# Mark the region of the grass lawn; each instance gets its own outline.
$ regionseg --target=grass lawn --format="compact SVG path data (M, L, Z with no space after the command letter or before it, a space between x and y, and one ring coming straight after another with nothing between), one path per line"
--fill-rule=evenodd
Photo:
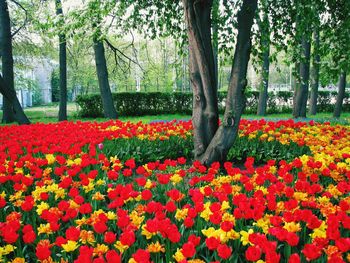
M25 112L32 123L41 122L46 123L53 122L57 122L58 110L58 104L52 104L54 105L38 106L25 109ZM141 121L145 123L155 121L170 121L175 119L180 120L187 120L191 118L191 115L175 114L159 114L161 115L145 116L120 116L119 119L123 121L127 121L136 122ZM348 124L350 120L350 112L343 112L341 118L337 120L332 117L332 113L319 113L315 116L312 117L308 114L308 118L303 120L310 120L312 119L316 121L328 121L346 124ZM81 118L77 116L78 108L75 103L68 103L68 119L71 121L79 120L84 121L105 121L105 118ZM285 119L289 119L292 117L290 113L282 113L280 114L271 114L264 117L265 119L274 120ZM242 118L253 119L261 119L261 117L254 114L244 114ZM2 111L0 111L0 118L2 118Z

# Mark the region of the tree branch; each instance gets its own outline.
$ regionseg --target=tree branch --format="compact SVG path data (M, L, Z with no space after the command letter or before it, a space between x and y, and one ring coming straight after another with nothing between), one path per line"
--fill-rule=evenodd
M11 34L11 37L14 37L20 30L26 26L28 19L28 13L26 9L18 2L15 0L9 0L15 4L24 11L25 15L25 19L23 23L16 31Z
M118 56L116 55L118 54L125 59L129 61L129 65L130 65L130 61L131 62L139 66L142 71L143 69L142 67L138 61L133 59L128 56L122 51L112 44L108 39L104 39L109 48L115 53L115 58L116 60Z

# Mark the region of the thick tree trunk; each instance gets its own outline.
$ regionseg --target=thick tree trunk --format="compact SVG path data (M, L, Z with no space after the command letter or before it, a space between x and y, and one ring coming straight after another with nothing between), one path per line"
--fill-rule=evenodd
M24 113L22 108L16 95L14 87L14 76L13 63L14 65L12 50L12 44L11 25L8 8L6 0L0 0L0 47L2 59L2 67L1 86L0 90L4 97L3 100L3 116L2 123L10 123L16 120L21 124L26 124L30 123L28 119Z
M228 151L231 148L238 133L240 119L245 107L246 100L244 93L247 83L247 79L246 79L248 63L250 58L251 44L251 30L257 5L257 0L243 0L243 4L238 14L238 24L237 28L238 32L236 45L230 80L226 102L224 117L222 123L215 134L201 159L202 162L206 164L210 164L216 161L222 162L226 159Z
M310 57L311 45L310 41L305 38L302 43L303 49L305 51L304 55L305 59L305 63L301 64L300 72L301 80L301 87L303 96L302 97L302 105L300 113L300 116L306 118L307 109L307 105L309 88L310 68Z
M217 82L211 36L211 13L212 1L208 0L183 0L185 14L185 18L188 29L190 64L190 77L193 93L193 113L192 117L194 137L194 150L195 158L199 159L205 151L217 130L219 118L218 115L217 88Z
M302 117L305 118L306 116L306 110L308 95L309 80L310 66L310 50L311 46L309 38L305 35L302 38L301 44L302 50L302 60L300 64L300 68L299 72L300 78L300 85L296 85L295 97L294 102L293 117L296 118Z
M0 92L3 96L3 99L5 99L10 102L10 109L16 121L20 124L30 124L29 120L25 114L22 108L14 90L9 89L3 77L0 74Z
M320 62L319 47L320 43L319 36L319 31L317 28L314 32L314 53L312 63L311 78L310 109L310 114L312 115L316 115L317 111L317 101L319 82L319 74Z
M333 117L338 118L340 117L342 109L343 102L345 94L346 80L346 72L342 71L339 78L338 91L334 110Z
M115 119L117 118L117 114L113 101L112 94L110 88L108 77L108 72L106 63L105 52L104 46L102 40L96 39L95 37L94 42L94 47L95 59L98 81L101 94L104 113L104 114L106 118Z
M59 61L60 83L59 81L60 92L59 107L58 120L61 121L67 120L67 64L66 43L66 36L64 33L60 33L59 36ZM62 5L61 0L56 0L56 14L62 17L59 19L63 19L63 14Z
M217 81L217 89L218 87L218 81L219 77L218 70L219 66L218 59L218 54L219 50L218 43L219 35L218 28L219 8L219 0L213 0L212 17L212 42L213 48L214 62L215 74Z
M294 116L296 113L296 99L298 91L300 88L300 79L297 79L300 77L296 76L299 74L300 70L300 65L299 63L295 63L295 67L296 68L292 69L291 82L291 88L293 92L293 108L292 115Z
M259 92L259 97L257 114L260 116L265 116L267 111L268 88L269 78L269 63L270 65L269 58L269 47L264 53L263 57L263 61L262 72L261 71L262 76L261 77L262 81L260 85L261 85Z
M269 24L268 17L266 12L265 10L264 17L264 18L260 27L261 33L261 45L264 50L263 55L262 62L261 81L259 93L259 97L257 113L260 116L264 116L266 115L267 107L268 91L269 75L269 69L270 63L269 59L270 51L270 33L268 28Z
M2 123L12 123L16 120L15 119L12 107L12 103L4 96L3 97L3 103L2 108L3 112Z
M3 77L7 87L14 90L14 80L13 63L12 48L11 25L8 8L6 0L0 0L0 15L1 45L2 67L2 71ZM3 116L2 123L11 123L15 121L11 103L5 96L3 99Z

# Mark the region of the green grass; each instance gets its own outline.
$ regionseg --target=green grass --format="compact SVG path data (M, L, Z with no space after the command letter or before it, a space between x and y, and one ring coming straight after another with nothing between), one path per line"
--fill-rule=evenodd
M58 110L58 104L52 104L52 105L33 107L25 109L25 112L32 123L42 122L43 123L57 122ZM188 120L192 117L190 115L174 114L159 114L161 115L145 116L120 116L119 119L123 121L127 121L136 122L141 121L146 123L154 121L170 121L175 119L180 120ZM315 116L307 115L309 117L306 119L300 119L308 121L312 119L319 122L329 121L335 123L349 124L350 118L350 112L343 112L340 119L334 119L331 113L319 113ZM67 108L68 110L68 121L75 121L79 120L84 121L94 121L101 122L107 120L104 118L81 118L77 116L78 109L76 103L69 103ZM270 120L289 119L293 116L289 113L283 113L281 114L271 114L264 117L265 119ZM244 114L242 118L255 119L261 119L261 117L253 114ZM2 111L0 111L0 118L2 118Z
M49 105L45 106L40 106L28 108L25 109L25 113L32 123L36 123L39 122L44 123L57 122L58 116L58 105ZM140 121L145 122L149 122L161 120L166 121L170 121L175 119L180 120L186 120L192 117L188 115L174 114L159 114L161 115L145 116L120 116L119 119L123 121L139 122ZM84 121L95 121L99 122L106 121L106 118L82 118L77 116L78 109L75 103L69 103L67 108L68 120L71 121L75 121L79 120ZM2 111L0 111L0 120L2 117Z

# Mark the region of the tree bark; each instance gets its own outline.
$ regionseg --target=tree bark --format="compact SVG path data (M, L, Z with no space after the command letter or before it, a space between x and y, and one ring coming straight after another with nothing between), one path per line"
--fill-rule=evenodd
M3 99L5 99L10 102L10 108L15 120L20 124L30 124L30 122L23 110L14 90L9 89L2 75L0 75L0 92L3 96Z
M3 106L2 104L3 114L2 123L12 123L16 120L15 119L12 107L12 103L4 96L3 97Z
M212 34L213 34L212 38L213 52L214 58L214 62L215 74L217 82L217 89L218 87L218 75L219 77L218 70L219 66L218 59L218 54L219 50L218 43L219 35L218 28L219 8L219 0L213 0L212 15Z
M292 69L291 82L291 88L293 92L293 108L292 115L294 116L296 113L296 99L298 91L300 88L300 80L298 76L297 75L299 74L300 70L300 65L299 63L295 63L294 67L296 68Z
M94 49L96 68L99 85L100 90L101 94L104 113L105 118L116 119L117 117L117 113L114 105L109 83L107 66L106 62L104 45L101 39L94 38Z
M260 27L261 33L261 45L264 51L263 54L262 62L261 81L259 93L259 97L257 113L260 116L264 116L266 115L267 107L268 91L269 77L269 69L270 63L269 59L270 51L270 33L268 29L269 24L267 12L265 9L264 18Z
M316 115L317 111L317 99L318 95L319 79L320 58L319 51L320 40L319 39L319 31L317 28L314 32L314 53L312 62L311 79L311 83L310 104L310 114L312 115Z
M211 36L211 16L212 0L183 0L185 15L185 20L188 28L189 50L190 61L189 65L190 69L190 77L193 93L193 111L192 118L194 137L194 155L197 160L203 154L208 146L218 128L218 123L219 119L218 114L217 89L217 82Z
M64 33L60 33L59 36L59 70L60 78L59 76L60 81L59 84L60 92L59 107L58 120L61 121L67 120L67 63L66 42L66 36ZM62 16L60 19L62 19L63 21L63 13L61 0L56 0L56 13L58 16Z
M16 120L21 124L26 124L30 123L23 110L16 95L14 84L14 71L13 66L14 64L12 50L12 44L11 23L8 9L7 0L0 0L0 47L2 59L2 75L0 80L1 84L0 92L3 94L3 116L2 123L10 123Z
M342 109L343 102L345 94L346 80L346 72L342 71L339 78L338 91L334 110L333 117L338 118L340 117Z
M268 88L269 80L269 64L270 66L269 57L269 46L265 52L264 51L263 58L263 62L261 76L262 81L259 93L258 109L257 114L260 116L265 116L267 111Z
M7 85L9 89L14 89L14 80L13 63L12 48L11 25L7 2L6 0L0 0L0 5L1 11L0 9L1 29L0 27L1 33L1 44L2 66L2 72L4 80ZM2 123L11 123L15 121L11 103L5 96L3 99L3 116Z
M299 72L300 78L300 85L297 84L295 94L294 101L293 118L297 118L301 117L306 118L306 110L308 95L309 80L310 66L310 53L311 45L308 36L303 35L301 43L302 53L302 60L300 63L300 68Z
M244 0L241 8L238 14L238 24L237 28L238 32L236 45L230 80L226 102L224 117L222 123L215 134L201 159L204 164L210 164L216 161L222 162L226 159L228 151L231 148L238 133L240 119L245 107L246 100L244 93L247 83L247 79L246 79L248 63L250 58L251 46L251 30L257 5L257 0Z

